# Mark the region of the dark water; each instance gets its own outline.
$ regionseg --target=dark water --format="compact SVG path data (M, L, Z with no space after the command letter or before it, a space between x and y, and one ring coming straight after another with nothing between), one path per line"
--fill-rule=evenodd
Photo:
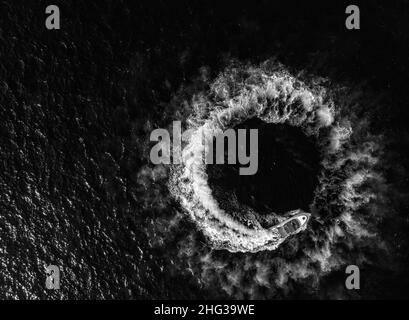
M229 298L407 298L408 235L408 110L407 105L409 9L403 1L392 4L378 1L360 5L363 25L359 32L344 30L344 4L303 4L284 1L262 1L256 4L210 1L197 3L160 1L154 4L134 1L62 1L58 3L62 13L61 31L47 31L44 26L46 2L6 1L0 3L0 228L0 297L25 299L52 298L72 299ZM361 187L374 189L377 197L357 213L376 235L375 240L356 240L352 237L334 245L332 254L344 260L328 271L317 263L309 276L292 276L285 272L290 264L302 272L306 249L322 245L319 239L338 213L335 207L316 214L320 219L312 221L315 239L305 236L293 240L275 252L233 254L226 251L213 251L191 220L187 218L178 202L168 194L168 167L152 165L149 160L149 135L152 129L167 126L174 120L184 119L183 101L191 99L193 93L208 90L210 82L233 60L258 64L275 56L291 71L327 78L327 84L336 83L347 89L336 99L354 102L342 111L355 119L366 119L365 130L355 130L360 138L370 134L382 137L382 148L377 151L380 159L375 170L382 174L383 183ZM261 175L250 178L239 185L248 184L248 192L238 192L246 205L258 205L260 210L286 210L305 206L313 189L318 156L300 134L289 129L276 127L270 131L286 141L296 135L300 140L286 152L280 139L273 144L280 154L279 167L267 173L269 166L261 165ZM361 266L362 286L360 292L347 292L343 286L345 265L357 263ZM61 268L61 290L48 292L45 288L45 267L51 263ZM281 196L278 202L264 195L263 179L270 175L277 177L281 185L267 184ZM339 186L327 187L318 201L329 205ZM286 163L297 162L293 179L285 179ZM273 257L275 262L271 269L266 267ZM268 160L276 153L265 153ZM297 157L303 157L303 164L296 161Z
M255 175L239 175L239 169L244 165L239 163L235 165L227 164L227 157L224 165L208 165L209 182L215 188L219 187L235 193L239 201L253 207L258 213L273 212L280 214L301 208L307 212L312 201L314 191L318 184L319 164L321 160L318 150L313 140L309 138L298 128L283 124L274 125L265 123L258 119L251 119L238 126L237 129L258 129L258 149L263 150L258 156L258 169ZM249 153L249 137L247 137L247 149Z

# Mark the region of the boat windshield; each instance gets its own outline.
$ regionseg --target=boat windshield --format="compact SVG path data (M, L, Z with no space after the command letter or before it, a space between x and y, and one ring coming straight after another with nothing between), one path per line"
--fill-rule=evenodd
M291 233L295 232L300 226L300 224L298 220L297 219L293 219L284 225L284 230L285 228L286 232Z

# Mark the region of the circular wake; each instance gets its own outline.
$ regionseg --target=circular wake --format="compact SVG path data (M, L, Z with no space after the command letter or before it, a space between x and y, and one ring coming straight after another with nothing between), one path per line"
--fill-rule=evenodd
M212 83L208 92L196 95L192 100L191 113L186 120L186 127L191 134L183 148L183 165L173 165L169 186L170 190L206 237L214 249L226 249L232 252L253 252L276 249L284 240L274 228L265 229L256 218L259 214L249 207L239 203L233 196L230 201L236 201L244 214L238 219L222 210L210 187L203 157L206 144L212 143L213 136L255 117L269 124L283 124L300 128L305 134L315 139L320 151L322 169L319 175L319 180L310 209L314 218L332 217L333 229L339 236L342 232L338 225L342 220L350 230L361 234L369 234L352 216L353 211L371 198L372 194L359 192L358 188L368 178L372 176L371 167L377 162L371 153L372 147L368 144L356 146L349 143L353 129L348 119L332 101L330 92L316 80L307 84L293 76L281 66L272 66L268 62L259 67L230 67ZM329 205L328 200L329 193L337 198L329 201L337 201L336 210ZM270 213L275 218L281 219L274 213Z

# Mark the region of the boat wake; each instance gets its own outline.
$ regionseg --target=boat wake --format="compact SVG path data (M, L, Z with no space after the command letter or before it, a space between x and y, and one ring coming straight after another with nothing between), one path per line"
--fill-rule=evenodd
M169 186L170 190L206 237L214 249L225 249L232 252L255 252L265 250L275 250L284 240L274 228L266 229L253 221L246 224L238 221L221 209L208 182L208 176L203 158L206 140L227 129L252 118L258 118L267 123L276 124L286 124L298 127L308 136L313 136L319 146L322 157L323 170L320 175L320 183L316 191L316 196L311 206L314 215L326 209L320 208L320 202L324 193L328 192L328 183L337 172L341 170L347 175L335 185L339 186L338 197L344 208L339 217L353 228L354 220L351 214L360 205L369 201L371 195L357 193L356 188L373 175L368 168L355 170L342 170L346 162L357 164L368 159L374 164L377 160L370 152L370 148L362 150L352 150L348 144L353 128L348 120L342 117L339 109L332 100L325 87L317 83L311 86L295 78L281 66L269 72L268 62L259 67L229 68L212 83L211 88L206 94L201 93L194 97L191 104L192 113L186 120L187 127L192 133L182 151L184 161L183 165L173 165ZM361 233L370 234L359 227L355 226Z
M151 245L160 248L167 242L169 248L175 248L173 255L188 273L194 277L200 287L221 289L220 296L243 298L259 298L286 297L292 292L304 291L311 292L320 285L322 278L342 270L349 264L373 263L373 257L382 256L379 252L386 252L386 245L378 235L385 210L384 194L388 188L380 170L384 144L383 136L371 134L369 116L365 115L365 104L359 90L333 85L329 80L301 73L294 77L284 66L274 61L268 61L258 66L233 63L214 79L210 81L205 72L189 86L181 88L169 106L169 127L172 120L182 120L182 130L191 134L182 144L183 163L167 166L144 167L139 181L159 187L154 181L160 178L166 181L169 193L160 191L167 197L158 203L157 196L151 206L165 211L166 205L172 203L172 214L155 220L151 233L156 235ZM225 130L253 120L265 123L269 126L282 126L285 130L289 127L302 131L315 145L319 153L318 175L306 207L260 211L258 207L246 202L233 189L215 184L211 175L213 169L220 173L227 168L221 165L207 166L203 158L205 145L210 141L202 138L215 136ZM296 235L284 236L276 227L297 213L301 209L310 215L307 224ZM259 149L259 155L273 153L268 142ZM332 291L336 299L342 290L337 287L324 289L327 295ZM259 180L246 180L244 190L250 190ZM271 185L284 182L271 175L262 177L270 179ZM256 203L267 200L271 210L271 197L263 196ZM298 163L310 163L310 159L297 159ZM294 199L302 196L295 192L290 196ZM290 183L303 182L295 177Z

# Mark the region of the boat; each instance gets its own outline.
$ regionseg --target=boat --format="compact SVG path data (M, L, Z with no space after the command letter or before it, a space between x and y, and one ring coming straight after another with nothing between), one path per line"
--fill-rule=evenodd
M292 216L284 221L273 227L275 229L279 232L282 237L282 238L286 238L290 236L298 233L301 231L305 230L311 215L308 213L300 211L302 210L297 210L298 213L296 213Z

